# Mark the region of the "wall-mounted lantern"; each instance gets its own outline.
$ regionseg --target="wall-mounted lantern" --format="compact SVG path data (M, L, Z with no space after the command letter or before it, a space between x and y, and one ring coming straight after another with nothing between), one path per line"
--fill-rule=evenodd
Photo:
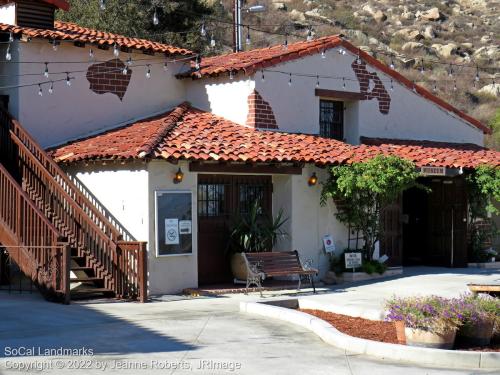
M180 167L179 168L175 175L173 179L174 184L177 184L183 181L184 175Z
M309 177L308 181L308 185L311 186L315 186L317 184L318 180L318 179L315 172L313 172L313 174Z

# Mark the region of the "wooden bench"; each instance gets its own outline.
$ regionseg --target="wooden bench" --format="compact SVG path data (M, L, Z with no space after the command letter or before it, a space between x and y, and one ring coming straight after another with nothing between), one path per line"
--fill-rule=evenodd
M468 287L471 292L475 294L481 293L485 293L493 295L500 295L500 282L493 282L491 283L473 283L467 284Z
M262 281L267 277L291 276L296 275L299 277L298 286L298 290L300 290L301 284L301 276L307 276L316 294L313 276L318 274L318 270L311 267L313 261L309 260L303 263L300 260L298 250L287 252L271 252L249 253L243 253L247 268L246 293L250 285L254 285L258 287L262 297Z

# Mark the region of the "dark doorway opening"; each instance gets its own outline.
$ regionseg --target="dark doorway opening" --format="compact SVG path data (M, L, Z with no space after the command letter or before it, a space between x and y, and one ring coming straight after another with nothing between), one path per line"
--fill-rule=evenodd
M272 176L224 175L209 175L199 174L198 180L198 285L205 285L228 282L232 280L228 250L229 235L234 218L239 214L248 212L253 202L259 201L264 213L272 215Z
M403 193L403 265L423 265L453 267L464 267L467 263L467 203L465 181L463 175L452 178L447 177L423 178L419 182L431 189L431 193L415 188L410 189Z

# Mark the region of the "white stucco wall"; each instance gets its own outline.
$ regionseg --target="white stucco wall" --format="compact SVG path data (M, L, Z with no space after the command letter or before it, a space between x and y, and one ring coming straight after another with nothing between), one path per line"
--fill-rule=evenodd
M213 113L240 124L245 125L248 113L248 97L255 87L255 82L249 77L238 75L233 80L213 78L198 80L183 79L186 85L186 98L193 106Z
M163 70L163 56L150 56L142 54L131 54L136 65L151 64L152 78L146 79L146 66L131 66L132 77L122 102L116 95L109 93L97 94L89 89L90 85L86 77L86 72L89 65L89 46L80 48L66 42L61 43L57 51L53 50L48 40L36 39L29 43L19 43L19 53L13 54L13 61L27 61L42 62L35 64L10 64L18 66L18 74L40 74L32 76L2 78L1 86L65 79L67 71L82 71L69 74L76 77L69 88L65 82L54 83L54 94L48 95L49 84L42 85L44 96L38 96L38 86L9 90L4 93L11 94L18 90L19 99L11 101L11 111L37 140L45 147L83 136L166 111L183 101L185 97L184 83L173 76L183 68L181 63L171 63L167 72ZM108 51L100 50L93 45L96 63L114 59L112 48ZM49 62L49 72L64 72L61 74L51 74L48 79L43 76L45 61ZM129 54L121 52L120 59L125 62ZM84 63L69 64L69 61ZM149 62L138 60L153 59Z
M92 164L88 166L81 164L68 169L69 173L76 175L123 226L139 241L149 241L148 180L148 173L145 164L129 164L123 165L112 163L107 165L97 164Z
M148 201L147 206L149 210L149 265L149 276L150 294L156 294L179 293L183 288L197 287L198 283L198 265L197 261L198 251L198 240L197 231L198 227L197 218L197 173L189 173L189 168L187 163L181 162L176 166L165 161L157 160L148 163L149 180ZM193 192L192 243L193 253L186 255L162 256L156 256L155 206L155 190L188 190ZM179 167L181 167L184 174L184 178L182 182L178 184L173 184L173 178Z

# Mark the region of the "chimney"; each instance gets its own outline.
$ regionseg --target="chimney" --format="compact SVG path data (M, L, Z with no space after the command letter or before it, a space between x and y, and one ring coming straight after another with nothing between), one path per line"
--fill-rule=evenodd
M43 29L54 29L55 11L57 9L69 10L69 3L65 0L0 0L0 23L9 24L24 27Z

